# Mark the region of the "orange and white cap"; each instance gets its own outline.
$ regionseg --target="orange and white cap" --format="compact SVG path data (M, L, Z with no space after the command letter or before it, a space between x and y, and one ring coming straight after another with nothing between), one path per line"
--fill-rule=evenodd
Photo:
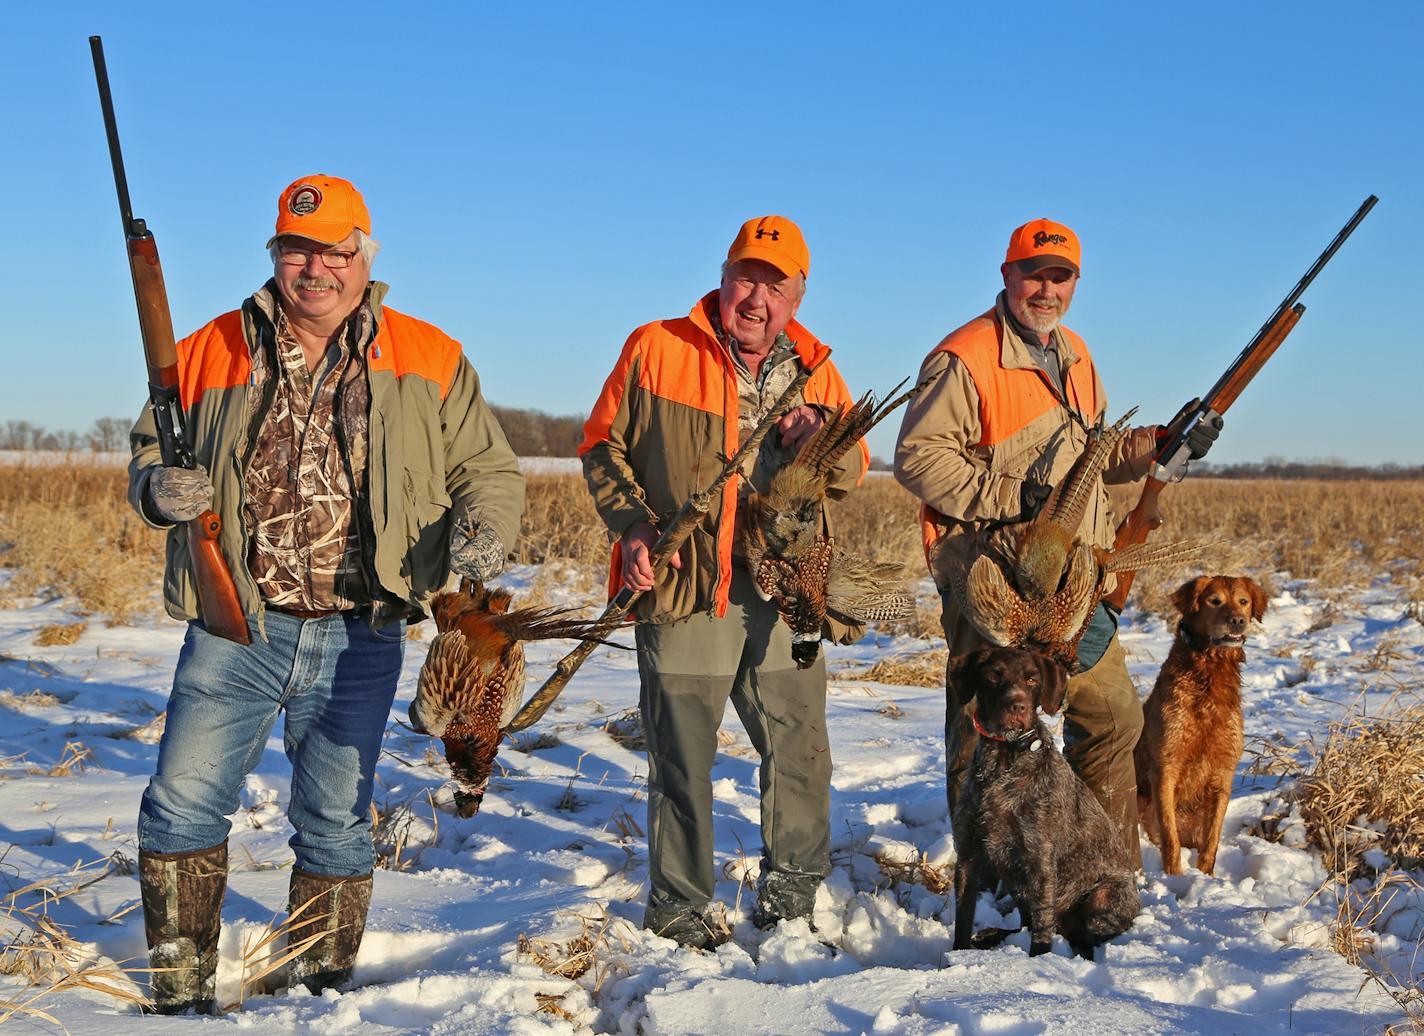
M362 196L352 183L344 179L324 174L315 174L294 180L280 195L274 237L268 241L268 247L280 236L289 235L301 237L326 244L335 244L344 240L357 228L369 236L371 229L370 215Z
M807 276L809 272L809 251L801 232L793 221L779 215L770 215L750 220L743 224L728 251L727 262L734 263L743 259L756 259L770 263L788 276L800 275Z
M1081 251L1078 236L1068 226L1040 217L1013 230L1005 257L1005 263L1017 263L1024 274L1055 266L1069 269L1075 274L1080 273Z

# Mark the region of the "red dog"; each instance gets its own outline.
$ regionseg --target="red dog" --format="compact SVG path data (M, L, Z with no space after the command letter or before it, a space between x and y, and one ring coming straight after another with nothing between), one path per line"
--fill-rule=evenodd
M1197 869L1212 875L1234 775L1244 747L1239 675L1249 621L1262 619L1267 607L1266 593L1249 577L1215 576L1192 579L1177 590L1171 598L1181 617L1176 638L1144 708L1145 724L1134 754L1140 819L1150 839L1160 848L1166 874L1181 874L1180 847L1198 848Z

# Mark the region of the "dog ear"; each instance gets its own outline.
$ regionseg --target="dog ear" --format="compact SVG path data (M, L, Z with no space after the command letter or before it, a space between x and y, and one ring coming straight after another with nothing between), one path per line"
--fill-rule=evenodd
M1198 595L1210 581L1209 577L1200 576L1186 582L1175 591L1171 597L1172 604L1183 617L1196 610Z
M964 707L975 695L975 690L965 671L971 668L971 663L981 653L977 651L949 657L946 668L946 691L953 695L960 708Z
M1036 656L1038 660L1041 676L1040 699L1039 703L1042 711L1050 715L1056 715L1062 705L1066 689L1067 675L1065 668L1056 660L1040 654Z
M1252 618L1256 621L1261 621L1268 607L1268 598L1264 590L1254 581L1247 577L1242 577L1251 601Z

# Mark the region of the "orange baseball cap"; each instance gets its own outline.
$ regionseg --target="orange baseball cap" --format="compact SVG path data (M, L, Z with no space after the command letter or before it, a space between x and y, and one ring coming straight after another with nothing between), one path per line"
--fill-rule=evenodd
M809 253L803 235L795 223L782 216L770 215L750 220L743 224L728 251L727 262L734 263L743 259L755 259L768 262L789 276L797 275L808 276L810 262Z
M1023 272L1028 273L1054 266L1067 268L1076 274L1080 272L1081 250L1078 236L1068 226L1040 217L1021 226L1012 232L1005 259L1005 263L1018 263Z
M357 229L368 235L371 231L371 218L362 196L350 181L324 174L315 174L294 180L280 195L274 237L268 241L268 247L281 235L294 235L327 244L339 243Z

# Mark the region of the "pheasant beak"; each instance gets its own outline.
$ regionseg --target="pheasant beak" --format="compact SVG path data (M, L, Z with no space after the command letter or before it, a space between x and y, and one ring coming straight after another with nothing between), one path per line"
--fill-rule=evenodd
M469 818L475 816L479 811L484 795L484 790L468 793L457 789L454 794L454 799L458 815L463 818Z

